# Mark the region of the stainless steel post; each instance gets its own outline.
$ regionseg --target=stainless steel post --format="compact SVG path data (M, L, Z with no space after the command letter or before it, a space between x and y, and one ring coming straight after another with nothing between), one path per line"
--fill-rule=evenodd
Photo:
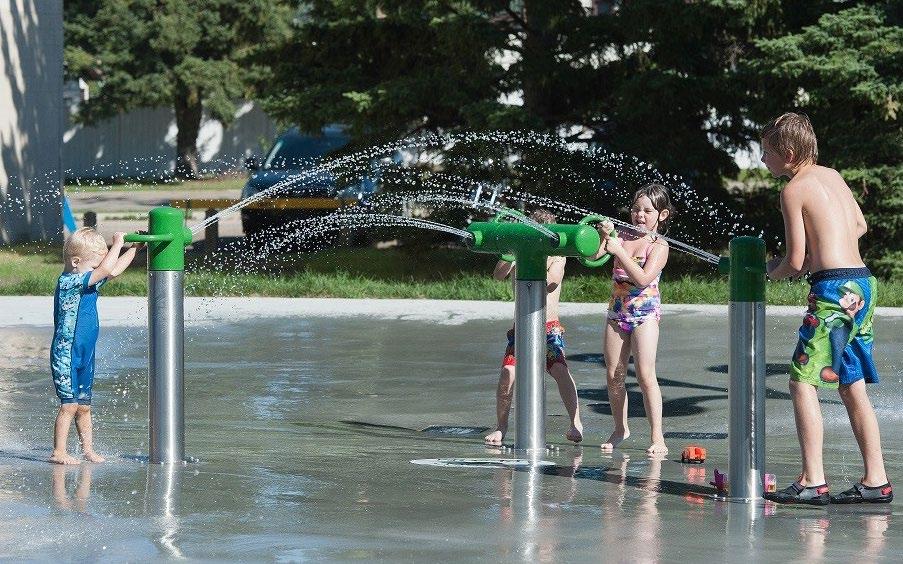
M765 306L763 302L739 302L731 301L729 308L730 344L729 349L729 401L728 420L729 454L728 481L731 498L751 500L761 498L763 491L765 444Z
M516 378L515 383L516 421L515 449L528 451L534 454L543 453L546 447L545 434L545 391L543 377L545 366L545 351L546 347L545 328L546 280L517 280L515 287L515 332Z
M184 350L183 271L170 270L148 271L149 286L149 429L149 455L151 463L181 463L184 459Z

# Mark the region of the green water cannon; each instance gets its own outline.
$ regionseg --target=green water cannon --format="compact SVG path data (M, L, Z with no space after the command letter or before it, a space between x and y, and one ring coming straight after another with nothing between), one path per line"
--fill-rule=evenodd
M155 271L184 271L185 257L185 249L192 241L192 232L184 226L185 216L182 210L166 206L161 206L151 210L149 214L149 228L147 233L130 233L125 236L125 242L131 242L148 243L148 270Z
M605 220L600 216L588 216L576 224L543 224L544 228L552 232L552 236L537 229L532 225L518 221L502 221L505 215L524 216L512 210L506 210L487 222L474 222L467 229L473 236L470 242L471 250L482 253L499 254L503 260L513 261L517 259L517 280L546 280L546 260L548 256L571 256L580 258L587 266L602 266L611 256L607 255L594 260L589 259L598 253L601 241L598 231L590 224Z

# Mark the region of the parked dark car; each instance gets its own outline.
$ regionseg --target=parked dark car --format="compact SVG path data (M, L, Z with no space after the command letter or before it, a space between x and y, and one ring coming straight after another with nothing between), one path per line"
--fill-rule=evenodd
M340 193L334 177L328 172L322 171L314 173L310 172L327 154L347 144L348 140L339 127L326 127L319 136L304 135L294 127L280 135L261 161L252 156L246 159L245 165L251 174L240 195L243 199L283 183L285 185L273 191L272 198L310 198L319 200L325 198L336 199L337 206L340 199L360 199L375 190L375 183L366 178L357 183L343 187ZM295 219L302 219L330 213L334 208L327 207L318 209L264 209L242 208L241 215L243 230L246 235Z

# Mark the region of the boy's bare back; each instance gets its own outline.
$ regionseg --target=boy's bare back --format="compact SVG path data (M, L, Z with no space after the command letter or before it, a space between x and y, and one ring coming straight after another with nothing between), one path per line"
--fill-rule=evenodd
M781 202L785 217L785 228L787 232L788 256L800 250L790 248L794 240L799 241L803 240L802 234L793 230L804 230L805 252L808 256L808 269L812 272L833 268L864 267L857 241L866 231L866 223L860 208L851 191L839 173L834 169L813 164L800 170L781 191Z
M546 309L546 317L547 321L559 320L559 302L564 273L566 258L564 257L551 256L547 258L547 286Z
M546 321L553 321L559 319L559 301L564 274L564 269L566 262L566 257L549 256L547 259L547 274ZM513 285L516 275L516 270L512 263L502 260L497 263L493 275L497 280L502 280L511 275Z

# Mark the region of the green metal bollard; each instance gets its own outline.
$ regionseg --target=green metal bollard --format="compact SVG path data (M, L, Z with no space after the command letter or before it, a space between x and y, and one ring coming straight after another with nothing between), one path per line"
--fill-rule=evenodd
M585 223L576 225L548 224L543 226L554 233L554 238L527 224L518 222L501 222L498 215L494 221L472 223L467 229L472 235L471 251L502 255L506 259L516 260L515 306L516 394L516 423L515 448L529 453L535 462L545 451L545 394L543 382L546 342L546 265L548 256L572 256L584 258L594 256L600 248L600 237L596 229Z
M148 243L148 315L149 337L149 457L151 463L180 463L184 461L184 277L185 247L191 243L192 233L184 225L184 211L169 207L157 207L150 211L148 233L129 233L125 241Z
M728 474L729 496L733 499L749 501L761 498L763 490L765 445L765 288L765 242L755 237L736 237L730 243L730 257L721 257L718 270L729 273L730 298L729 313L730 340L728 369L729 375L728 397L729 401L728 422L729 456Z

